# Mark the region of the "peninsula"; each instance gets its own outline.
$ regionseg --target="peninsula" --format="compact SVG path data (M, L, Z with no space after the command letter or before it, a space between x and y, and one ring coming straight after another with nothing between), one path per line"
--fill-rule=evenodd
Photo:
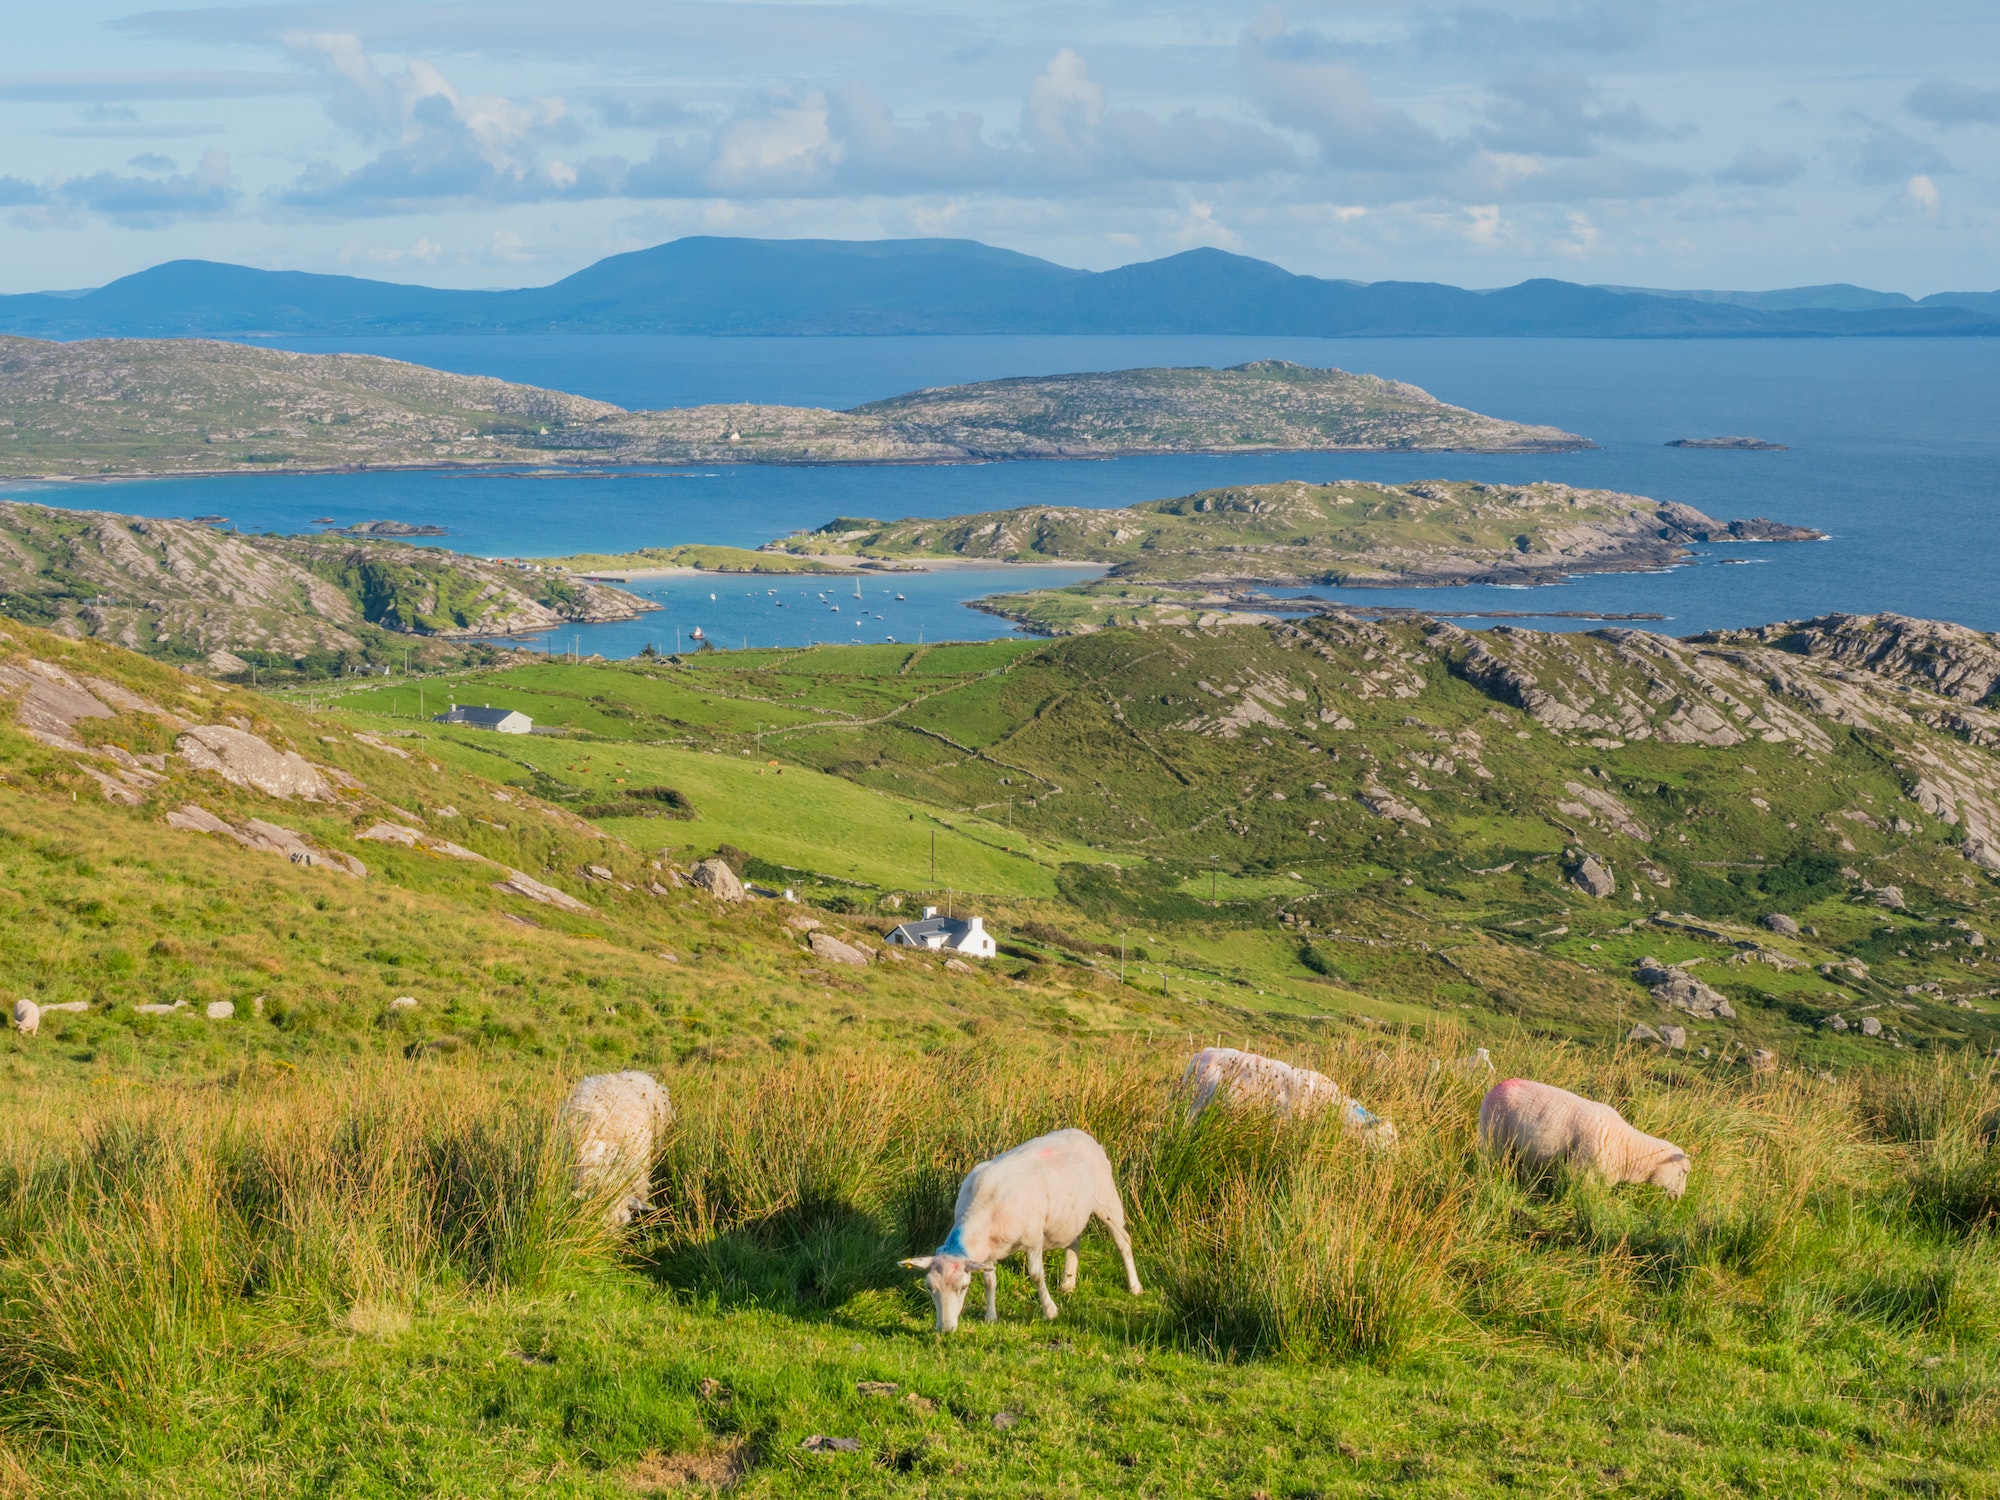
M191 473L678 463L846 464L931 463L1219 452L1468 451L1536 454L1589 447L1588 440L1559 429L1500 420L1445 403L1412 385L1367 375L1266 360L1229 369L1148 369L1001 380L920 391L844 411L767 405L728 405L639 412L565 393L362 355L311 355L201 340L99 340L68 344L0 337L0 477L95 478Z
M1463 481L1429 481L1397 486L1350 480L1314 485L1295 481L1214 490L1112 510L1042 506L948 518L884 522L845 518L767 545L766 550L823 559L979 559L1000 562L1092 562L1106 564L1112 579L1208 586L1437 586L1474 583L1547 583L1578 573L1649 570L1679 563L1696 543L1818 540L1818 531L1763 519L1719 521L1686 504L1551 483L1500 485Z

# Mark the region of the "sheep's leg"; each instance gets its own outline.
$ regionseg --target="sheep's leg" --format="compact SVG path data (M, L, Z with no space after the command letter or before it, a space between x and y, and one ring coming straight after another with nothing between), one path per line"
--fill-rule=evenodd
M1043 1249L1038 1246L1029 1249L1027 1255L1029 1276L1033 1283L1045 1318L1052 1319L1057 1318L1059 1310L1047 1288Z
M990 1323L998 1321L997 1304L997 1268L989 1267L983 1272L986 1288L985 1321Z
M1078 1253L1074 1244L1065 1248L1063 1277L1058 1289L1066 1295L1073 1293L1077 1284L1078 1268Z
M1135 1296L1143 1295L1143 1289L1136 1272L1129 1235L1126 1230L1121 1204L1114 1200L1110 1212L1101 1215L1120 1253L1126 1273L1130 1293Z

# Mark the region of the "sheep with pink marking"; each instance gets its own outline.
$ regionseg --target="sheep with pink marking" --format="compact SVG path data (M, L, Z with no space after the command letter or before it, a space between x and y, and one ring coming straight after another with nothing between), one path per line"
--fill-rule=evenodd
M1083 1130L1063 1129L1038 1137L974 1167L960 1185L951 1232L934 1254L902 1260L903 1267L923 1271L934 1304L937 1332L948 1333L956 1329L974 1274L984 1274L986 1285L985 1321L997 1321L997 1264L1017 1249L1026 1250L1028 1271L1045 1318L1054 1319L1060 1312L1047 1287L1043 1254L1054 1247L1064 1249L1064 1274L1058 1289L1066 1296L1075 1289L1078 1267L1077 1245L1093 1216L1104 1223L1121 1255L1131 1294L1142 1295L1121 1201L1108 1157L1099 1143Z
M1261 1106L1289 1118L1303 1118L1329 1107L1341 1110L1346 1128L1365 1134L1370 1144L1379 1149L1393 1145L1398 1135L1392 1122L1371 1112L1322 1073L1242 1050L1224 1047L1203 1048L1186 1066L1182 1082L1190 1097L1190 1118L1201 1115L1220 1095L1231 1103Z
M1479 1137L1484 1150L1497 1155L1511 1155L1531 1165L1562 1161L1580 1169L1596 1172L1612 1184L1645 1184L1659 1187L1675 1199L1685 1192L1690 1166L1688 1154L1673 1143L1638 1131L1610 1106L1543 1083L1515 1078L1496 1084L1483 1098L1479 1118Z

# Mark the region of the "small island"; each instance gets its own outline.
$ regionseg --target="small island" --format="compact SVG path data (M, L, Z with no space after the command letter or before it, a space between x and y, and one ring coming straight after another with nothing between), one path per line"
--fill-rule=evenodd
M1664 446L1675 448L1741 451L1789 451L1788 446L1748 436L1733 435L1708 438L1681 438L1668 441Z
M1683 562L1694 544L1818 540L1818 531L1759 518L1721 522L1686 504L1552 483L1501 485L1467 481L1427 481L1398 486L1363 481L1287 482L1214 490L1112 510L1042 506L948 518L914 518L888 523L847 517L767 545L764 550L832 562L952 560L1102 563L1114 580L1205 586L1424 586L1549 583L1574 574L1658 569Z
M339 530L337 534L360 538L399 538L444 536L449 534L447 528L428 524L411 524L393 520L377 520L352 524Z

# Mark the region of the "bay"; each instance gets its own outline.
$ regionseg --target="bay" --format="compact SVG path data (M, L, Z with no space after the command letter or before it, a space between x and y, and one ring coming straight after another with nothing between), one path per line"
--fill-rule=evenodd
M1078 337L726 338L550 335L281 341L286 348L366 352L565 389L635 407L752 400L842 407L926 386L1063 371L1286 358L1407 379L1454 403L1507 418L1558 425L1592 438L1597 449L1562 455L1394 454L1174 456L1099 461L865 468L689 467L534 478L458 473L227 476L89 485L9 485L13 497L154 515L224 514L246 530L311 531L313 518L406 520L447 526L445 545L485 556L541 556L699 541L748 546L843 515L888 519L1035 505L1113 506L1224 485L1292 478L1550 480L1687 502L1719 517L1764 516L1821 528L1827 543L1699 548L1690 565L1658 574L1597 575L1539 589L1314 590L1330 598L1464 613L1562 611L1662 614L1646 626L1676 634L1840 611L1912 613L2000 630L2000 542L1995 533L2000 454L2000 340L1352 340L1157 336ZM984 637L1009 628L957 601L1073 576L984 569L927 575L896 635ZM742 614L716 612L707 633L731 644L785 644L795 622L758 589L674 577L638 585L681 614L741 594ZM627 655L671 622L652 616L625 626L575 627L582 649ZM1668 439L1730 433L1789 444L1783 453L1667 449ZM1590 620L1535 618L1549 628L1590 628Z

